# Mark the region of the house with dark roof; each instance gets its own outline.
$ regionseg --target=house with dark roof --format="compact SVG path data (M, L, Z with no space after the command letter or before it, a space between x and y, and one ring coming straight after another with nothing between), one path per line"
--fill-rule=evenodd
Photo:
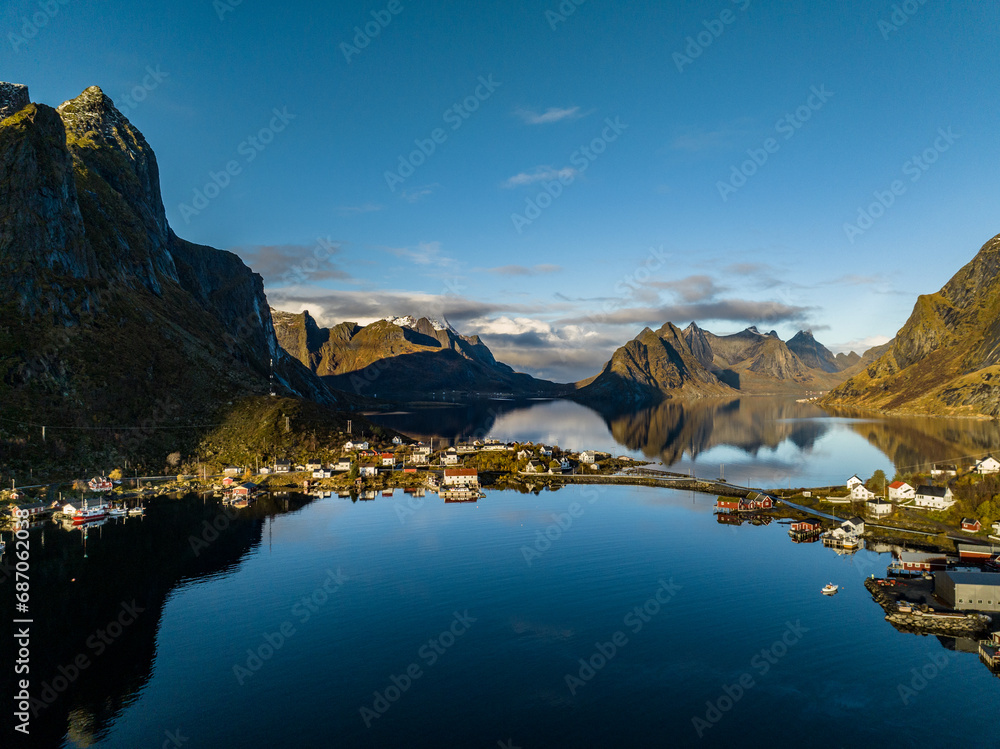
M914 503L918 507L936 510L946 510L955 504L954 496L950 488L946 487L937 487L926 485L921 485L916 490Z

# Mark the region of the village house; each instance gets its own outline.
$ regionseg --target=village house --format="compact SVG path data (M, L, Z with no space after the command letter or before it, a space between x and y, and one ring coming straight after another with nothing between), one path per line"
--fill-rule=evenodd
M291 469L291 465L286 462L277 462L274 466L274 471L279 474L284 473L289 473Z
M365 464L360 466L360 475L363 477L373 477L377 476L378 470L378 466L371 464Z
M1000 473L1000 462L991 456L986 456L988 457L976 461L974 471L978 474L983 475L987 475Z
M256 491L257 487L255 483L245 482L233 488L232 494L237 497L249 497Z
M235 466L230 465L223 468L223 474L227 476L234 476L239 474L242 472L240 468Z
M961 524L962 531L977 533L982 530L981 522L977 519L963 518Z
M422 443L418 443L413 450L413 455L430 455L431 449L429 446Z
M445 465L458 465L459 459L458 451L456 448L452 447L445 452L442 457L442 463Z
M397 446L402 445L403 441L399 436L395 436L392 440L392 444Z
M592 465L596 464L598 459L597 453L593 451L585 451L580 453L580 461L585 464Z
M462 487L479 489L478 471L474 469L444 469L443 486L454 488Z
M312 477L317 479L332 478L332 471L328 469L319 468L312 472Z
M844 520L838 528L834 530L834 535L838 531L842 531L845 536L856 537L862 535L865 530L865 524L862 518L856 516L846 520Z
M1000 521L993 523L992 528L995 534L1000 534Z
M851 488L850 495L852 501L868 501L875 498L875 493L869 490L862 484L856 484Z
M958 472L956 466L952 464L933 464L931 470L931 477L956 477Z
M530 457L531 453L523 449L522 449L517 452L515 456L518 461L523 460Z
M562 458L560 465L560 470L564 471L568 471L572 470L572 465L568 459Z
M95 477L89 480L88 487L92 492L105 492L113 490L113 483L111 479L105 476L101 476L99 477Z
M323 468L322 463L318 461L313 460L306 463L305 468L310 471L320 470Z
M536 459L533 459L528 462L526 469L529 472L541 473L545 471L546 467L541 461Z
M26 504L12 505L9 507L10 516L15 519L19 519L32 518L44 514L48 509L44 502L35 502Z
M945 510L951 507L955 502L951 489L946 487L935 487L926 485L922 485L916 490L915 497L915 506L935 510Z
M370 448L368 441L358 442L349 441L344 445L344 449L349 451L356 450L367 450Z
M229 487L235 483L235 479L231 476L227 476L223 478L221 483L223 487Z
M893 508L893 504L882 498L873 498L866 501L866 510L868 514L876 518L880 518L892 513Z
M888 495L890 500L897 501L911 500L915 498L915 488L903 481L895 481L888 485Z
M335 465L335 470L343 472L344 471L350 471L352 464L351 458L340 458Z
M909 573L922 573L945 569L947 565L947 558L943 554L903 551L895 553L895 558L890 568L895 571Z
M428 455L425 453L420 453L416 452L410 457L410 462L415 465L423 465L427 464L428 460Z
M381 465L391 467L395 465L395 455L392 453L384 452L380 454Z
M855 474L846 481L846 489L851 490L856 486L865 484L863 480Z
M790 531L797 533L812 533L820 530L821 526L819 522L810 520L793 521L790 525Z
M266 466L264 466L259 469L259 473L262 475L267 475L271 473L271 469Z

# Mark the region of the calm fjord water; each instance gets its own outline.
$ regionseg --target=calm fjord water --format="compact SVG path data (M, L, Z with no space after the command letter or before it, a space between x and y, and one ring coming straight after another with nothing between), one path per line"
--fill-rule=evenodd
M735 746L935 746L995 745L1000 683L969 653L956 654L936 638L899 634L861 586L866 575L883 573L890 556L864 551L847 558L817 544L793 545L781 524L732 527L715 522L711 497L647 488L572 486L538 495L491 491L476 504L445 504L431 494L421 502L400 492L369 502L298 497L266 498L231 522L217 540L202 529L221 512L214 500L194 496L152 502L147 518L104 526L83 536L51 526L33 533L40 669L48 680L82 652L91 662L36 722L39 746L159 747L178 737L185 747L394 747ZM771 425L760 411L717 416L708 437L703 423L660 413L609 424L623 436L641 434L629 449L668 455L658 431L672 429L714 464L719 453L756 471L794 469L799 484L839 466L839 474L890 466L884 450L898 456L960 444L938 424L933 434L897 425L887 437L878 425L772 411ZM143 612L100 654L86 642L134 599ZM843 587L833 599L818 592L829 580ZM749 450L748 423L762 443ZM209 540L194 555L191 535ZM545 428L563 430L549 411Z

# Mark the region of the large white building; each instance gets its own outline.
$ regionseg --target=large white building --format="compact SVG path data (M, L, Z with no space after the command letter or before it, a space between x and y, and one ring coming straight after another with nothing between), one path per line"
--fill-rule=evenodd
M936 510L946 510L955 504L954 496L950 488L944 487L936 487L923 485L916 490L915 497L915 506Z
M977 461L974 470L977 474L984 475L995 474L1000 473L1000 462L991 456L987 456L987 457Z

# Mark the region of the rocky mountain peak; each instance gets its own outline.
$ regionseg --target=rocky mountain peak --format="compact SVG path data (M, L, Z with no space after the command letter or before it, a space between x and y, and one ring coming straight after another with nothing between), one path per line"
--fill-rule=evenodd
M0 120L4 119L16 113L31 103L27 86L20 84L5 82L0 82Z

